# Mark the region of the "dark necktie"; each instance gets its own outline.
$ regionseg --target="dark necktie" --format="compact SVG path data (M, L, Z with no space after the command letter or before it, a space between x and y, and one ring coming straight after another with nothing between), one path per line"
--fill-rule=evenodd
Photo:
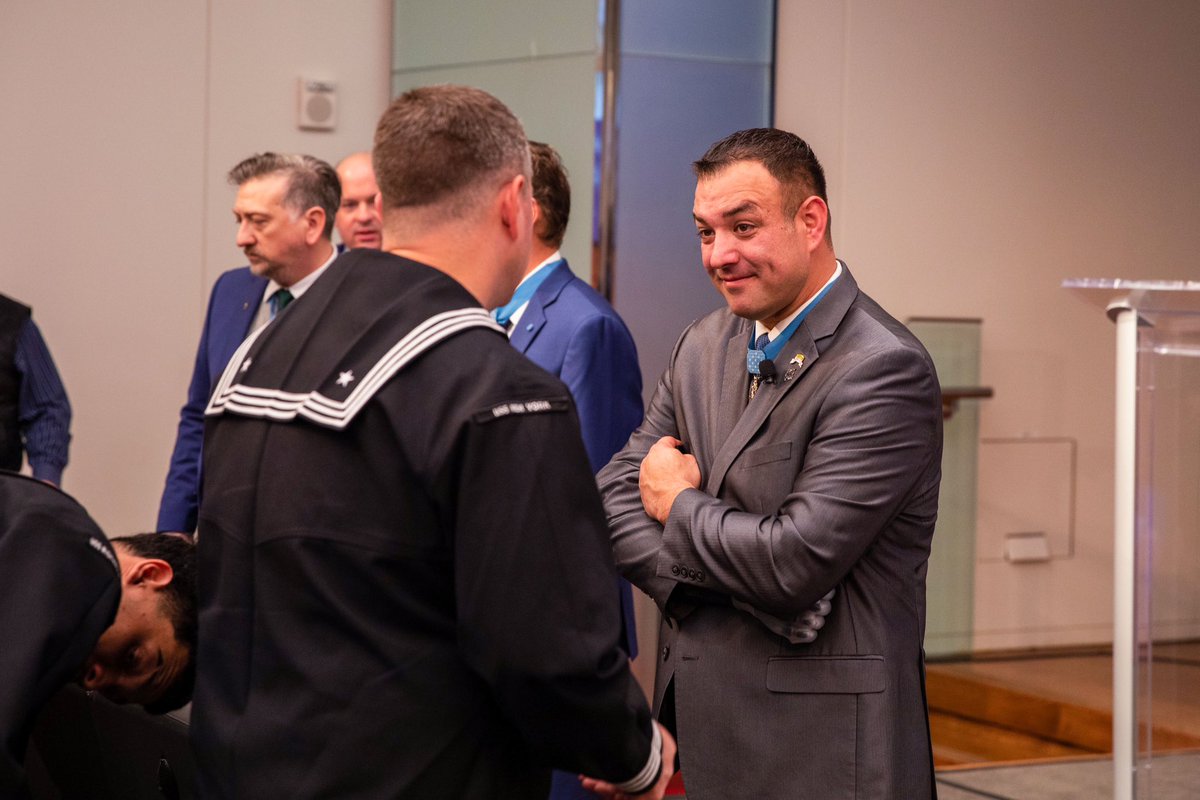
M269 301L271 308L271 319L274 319L279 314L291 303L294 298L290 291L286 288L281 288L271 295Z
M749 392L749 400L753 400L758 390L761 383L761 375L757 374L753 374L751 380ZM769 343L770 339L768 334L764 333L757 338L755 342L755 349L759 351L763 351Z

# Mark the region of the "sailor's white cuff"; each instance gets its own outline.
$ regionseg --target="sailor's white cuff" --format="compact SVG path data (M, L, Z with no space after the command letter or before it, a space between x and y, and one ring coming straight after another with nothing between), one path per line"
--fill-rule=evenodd
M649 759L639 773L629 780L613 785L618 791L628 794L639 794L651 788L660 776L662 767L662 737L658 723L652 722L652 738Z

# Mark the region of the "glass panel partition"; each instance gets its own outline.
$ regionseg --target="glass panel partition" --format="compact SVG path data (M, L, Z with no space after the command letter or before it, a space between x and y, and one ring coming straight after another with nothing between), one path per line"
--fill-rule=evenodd
M1156 772L1165 777L1187 763L1200 771L1200 599L1196 570L1200 562L1200 282L1139 282L1088 279L1066 282L1067 287L1106 309L1117 324L1117 452L1114 524L1114 798L1182 797L1173 786L1155 782Z
M934 657L967 653L972 649L978 453L979 443L979 407L972 397L984 396L978 390L980 375L981 319L960 319L913 318L907 321L908 327L923 343L933 358L943 390L944 434L941 486L938 515L927 577L927 618L925 644L927 656Z

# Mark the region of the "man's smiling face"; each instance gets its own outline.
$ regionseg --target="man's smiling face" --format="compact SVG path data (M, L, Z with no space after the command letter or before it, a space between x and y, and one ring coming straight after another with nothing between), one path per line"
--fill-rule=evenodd
M800 306L817 289L809 283L813 240L801 213L808 200L793 214L786 213L783 187L759 161L737 161L714 175L698 180L693 213L701 246L702 260L711 280L724 297L731 311L740 317L760 321L769 328Z

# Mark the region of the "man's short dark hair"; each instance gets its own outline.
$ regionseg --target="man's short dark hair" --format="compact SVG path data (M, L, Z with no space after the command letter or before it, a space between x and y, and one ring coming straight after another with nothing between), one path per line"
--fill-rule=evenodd
M693 163L694 173L701 179L712 177L738 161L758 161L780 183L783 190L783 212L792 217L807 198L816 195L828 204L824 171L812 149L804 140L792 133L774 128L754 128L736 132L713 144L700 159ZM832 212L826 228L826 241L831 243Z
M124 547L129 553L142 558L162 559L172 567L173 579L162 589L162 602L172 624L177 641L188 650L188 665L161 697L143 707L149 712L159 714L179 708L190 701L194 687L198 621L195 543L186 536L174 534L145 533L114 538L111 543Z
M569 219L571 200L570 186L565 168L558 153L549 145L541 142L529 141L532 166L532 192L540 210L540 219L533 232L543 244L555 248L561 247Z
M340 181L335 170L325 161L306 154L283 154L266 152L252 156L237 164L228 174L228 182L239 187L248 181L274 174L285 174L288 179L288 188L283 199L284 206L301 214L314 206L321 208L325 213L324 238L331 237L335 217L341 203L341 192Z
M529 175L528 145L520 122L502 102L484 91L466 86L440 85L412 89L396 98L381 117L375 133L373 160L377 180L385 209L433 205L483 186L484 181L502 181L519 174Z

